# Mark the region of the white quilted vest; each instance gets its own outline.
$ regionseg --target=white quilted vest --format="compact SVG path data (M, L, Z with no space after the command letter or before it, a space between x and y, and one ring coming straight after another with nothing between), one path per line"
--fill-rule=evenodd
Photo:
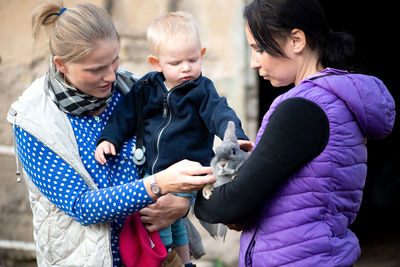
M28 191L30 203L33 214L33 232L36 249L36 254L38 266L66 266L70 267L77 266L91 266L95 267L104 266L112 266L111 235L109 222L84 226L74 220L59 209L42 194L33 183L27 173L23 172ZM66 115L58 109L43 89L44 77L35 81L12 105L7 116L7 120L14 125L24 129L48 147L79 173L82 178L92 191L98 188L82 163L73 130Z

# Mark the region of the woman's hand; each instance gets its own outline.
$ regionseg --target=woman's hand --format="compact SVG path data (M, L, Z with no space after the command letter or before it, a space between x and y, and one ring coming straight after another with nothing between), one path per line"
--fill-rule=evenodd
M139 211L142 221L146 229L150 232L158 231L165 228L169 226L178 219L183 217L187 212L189 208L190 202L189 198L185 197L181 197L169 194L168 194L159 198L156 203L152 204L145 208Z
M244 230L245 228L246 230L246 224L244 223L238 223L236 224L226 224L227 227L231 230L237 231L239 232Z
M254 142L246 140L238 140L238 143L241 149L242 150L243 150L247 152L253 151L252 150L254 146Z
M157 173L156 176L156 183L160 186L162 194L171 193L185 193L199 190L203 188L207 183L215 182L215 177L211 174L212 172L211 167L203 167L200 163L192 161L187 160L183 160L172 165L166 169Z

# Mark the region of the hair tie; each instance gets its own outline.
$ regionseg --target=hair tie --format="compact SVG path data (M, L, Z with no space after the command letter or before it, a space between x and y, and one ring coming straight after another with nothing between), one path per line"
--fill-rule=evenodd
M63 8L59 11L58 16L59 16L68 8Z

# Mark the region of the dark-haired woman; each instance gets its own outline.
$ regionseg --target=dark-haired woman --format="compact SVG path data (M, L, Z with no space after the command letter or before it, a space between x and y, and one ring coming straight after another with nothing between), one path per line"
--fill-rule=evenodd
M210 200L205 200L199 193L195 203L195 215L206 222L231 224L231 228L243 231L240 243L239 266L351 266L360 256L359 240L349 228L355 219L361 203L367 168L367 155L366 142L368 138L383 138L391 132L395 116L395 105L392 97L383 83L377 78L351 72L354 47L353 39L349 35L332 31L326 23L324 13L317 0L257 0L246 6L244 13L246 21L246 36L252 51L250 66L275 87L294 84L293 88L276 98L265 115L256 139L256 147L233 181L214 190Z

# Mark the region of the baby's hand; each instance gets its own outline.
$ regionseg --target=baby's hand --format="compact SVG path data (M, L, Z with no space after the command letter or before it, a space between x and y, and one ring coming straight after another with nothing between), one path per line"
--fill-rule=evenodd
M247 152L250 152L253 148L254 147L254 143L252 141L244 140L238 140L239 145L242 151L243 150Z
M95 153L95 158L100 164L104 165L105 162L106 164L106 160L105 155L116 155L116 150L114 144L113 144L110 142L106 141L102 141L97 147Z

